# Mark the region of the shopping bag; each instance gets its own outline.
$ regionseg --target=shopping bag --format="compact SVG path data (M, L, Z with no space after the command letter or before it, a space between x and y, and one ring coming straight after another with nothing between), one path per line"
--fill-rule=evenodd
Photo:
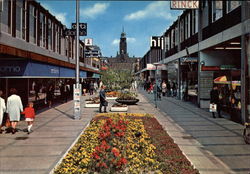
M217 112L217 104L210 104L210 106L209 111L212 112Z

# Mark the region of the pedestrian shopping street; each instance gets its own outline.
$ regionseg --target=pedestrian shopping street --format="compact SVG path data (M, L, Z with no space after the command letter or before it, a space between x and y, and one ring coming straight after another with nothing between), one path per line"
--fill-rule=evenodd
M140 90L138 104L129 106L128 113L145 113L154 114L159 122L194 166L202 174L236 173L241 174L248 174L250 169L250 146L246 145L242 137L243 126L239 124L223 118L219 118L213 119L210 113L196 107L192 104L183 102L170 97L163 97L161 101L157 101L158 108L156 109L153 100L153 94L148 94ZM26 128L26 124L23 120L18 127L21 130L15 134L1 134L0 139L0 154L1 174L46 174L52 172L54 168L76 141L77 139L88 125L90 120L98 113L98 108L84 108L80 120L73 120L73 101L59 105L56 105L52 108L41 111L37 116L32 134L21 131ZM83 101L90 96L83 96L82 101ZM111 106L114 101L110 100L108 105Z

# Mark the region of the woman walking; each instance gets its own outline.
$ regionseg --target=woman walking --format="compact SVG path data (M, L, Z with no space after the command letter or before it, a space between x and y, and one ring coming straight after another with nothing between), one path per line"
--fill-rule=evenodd
M47 90L46 97L47 103L48 101L49 108L51 108L52 104L53 97L54 93L54 89L52 85L51 84Z
M163 97L164 95L165 97L167 90L167 83L166 85L165 81L163 81L161 86L162 90Z
M21 99L17 94L17 90L15 88L11 88L10 91L11 96L8 97L7 102L7 112L9 115L10 120L12 128L12 134L15 134L17 130L16 131L16 127L19 120L20 122L20 113L23 112L23 107Z
M3 98L1 98L1 97L3 93L1 89L0 92L0 134L4 131L1 129L2 127L3 116L6 109L5 102Z

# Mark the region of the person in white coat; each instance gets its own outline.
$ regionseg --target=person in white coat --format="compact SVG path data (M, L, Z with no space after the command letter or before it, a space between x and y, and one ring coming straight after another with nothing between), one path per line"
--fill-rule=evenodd
M0 91L0 134L3 132L1 128L2 128L2 124L4 112L6 111L6 107L4 99L2 98L1 97L3 93L1 89Z
M11 96L8 97L7 102L7 112L9 115L10 120L12 128L12 134L13 134L17 131L16 128L17 124L20 120L20 113L23 112L23 107L21 99L17 94L17 90L15 88L11 88L10 91Z

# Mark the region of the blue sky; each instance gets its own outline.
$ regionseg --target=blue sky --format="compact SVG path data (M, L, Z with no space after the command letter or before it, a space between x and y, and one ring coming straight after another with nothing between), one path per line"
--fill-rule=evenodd
M150 36L162 35L165 30L175 21L182 11L178 10L170 10L169 1L80 1L80 22L84 22L88 23L88 36L85 38L93 38L93 42L101 48L103 56L115 56L117 51L119 50L119 40L123 25L127 36L128 52L130 56L136 56L141 57L149 50ZM54 0L39 0L40 3L65 25L70 28L72 22L75 22L75 1L69 0L58 1Z

